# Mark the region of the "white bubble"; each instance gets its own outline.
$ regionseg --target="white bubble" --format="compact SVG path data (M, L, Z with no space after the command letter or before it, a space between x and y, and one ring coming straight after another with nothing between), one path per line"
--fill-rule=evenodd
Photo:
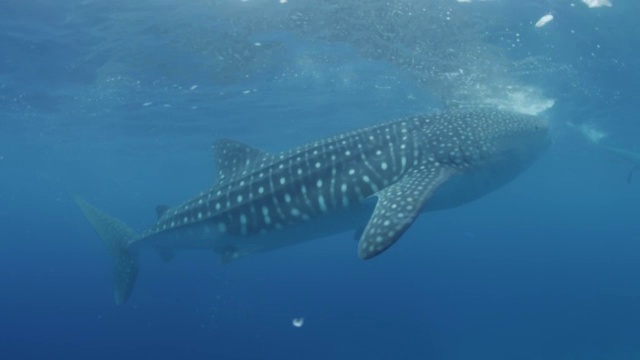
M586 4L589 8L605 7L612 7L612 4L610 0L582 0L582 2Z
M569 122L568 125L578 131L581 135L585 137L585 139L591 142L591 143L598 144L600 141L608 136L608 134L602 131L592 124L587 123L578 125L572 124L574 123Z
M295 327L299 328L303 326L304 322L304 318L302 317L298 318L294 318L292 321L292 325Z
M554 19L554 16L551 14L547 14L543 16L536 22L535 27L539 28L542 27Z

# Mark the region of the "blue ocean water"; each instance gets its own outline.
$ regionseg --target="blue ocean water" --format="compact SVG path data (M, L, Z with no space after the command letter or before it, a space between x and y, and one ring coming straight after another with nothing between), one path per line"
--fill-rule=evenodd
M607 146L639 154L637 114L640 73L638 62L640 4L630 0L612 0L612 6L590 8L580 0L460 1L191 0L99 1L1 0L0 9L0 354L5 359L55 358L334 359L640 359L640 222L640 177L627 179L634 164L605 151ZM216 179L211 145L215 139L232 138L269 151L277 151L345 131L399 117L458 106L494 106L543 115L552 123L553 147L534 166L504 188L477 201L455 209L423 215L394 246L376 259L360 261L352 234L342 234L254 256L223 266L212 252L184 252L165 265L154 252L142 252L141 271L132 298L123 306L113 304L112 258L71 198L76 193L140 231L154 222L156 204L177 204L209 186ZM533 24L547 13L554 19L540 28ZM305 318L303 327L292 326L293 318Z

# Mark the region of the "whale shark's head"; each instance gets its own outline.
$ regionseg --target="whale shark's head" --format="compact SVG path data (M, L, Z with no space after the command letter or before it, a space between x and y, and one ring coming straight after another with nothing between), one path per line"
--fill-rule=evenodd
M527 157L532 156L537 158L541 152L545 151L551 145L551 140L548 122L543 118L538 116L519 113L496 111L488 111L484 118L485 125L488 130L487 142L494 145L494 150L507 156L511 155Z
M519 113L496 111L488 111L483 117L484 124L487 130L485 142L491 146L490 151L488 155L499 161L513 162L522 165L522 167L527 167L549 148L551 141L549 123L543 118L538 116Z
M461 111L438 114L435 119L425 121L433 123L431 127L425 127L424 137L421 141L427 154L445 168L454 170L455 175L437 191L429 206L433 210L453 207L469 202L495 190L513 179L534 163L549 146L551 142L548 122L537 116L495 110L479 109L481 110Z
M511 163L528 166L532 162L545 150L549 147L551 140L547 121L537 116L491 109L479 109L479 110L448 112L437 115L433 122L432 126L426 128L423 142L431 153L443 163L462 169L467 169L485 166L489 163Z

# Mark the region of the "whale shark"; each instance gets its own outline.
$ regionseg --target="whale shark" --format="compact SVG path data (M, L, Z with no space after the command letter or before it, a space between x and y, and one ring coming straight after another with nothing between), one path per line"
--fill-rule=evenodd
M482 197L509 182L535 162L550 145L549 125L542 117L493 109L481 108L449 111L407 117L338 135L280 152L266 152L230 139L220 139L212 146L218 177L209 189L175 207L161 206L156 207L157 222L141 234L136 233L123 222L104 213L80 198L75 198L78 205L115 257L115 303L122 304L130 297L139 270L138 255L142 249L155 249L164 260L170 260L177 250L200 249L216 252L224 264L246 256L353 230L358 238L357 252L361 259L371 259L391 247L423 212L455 207Z

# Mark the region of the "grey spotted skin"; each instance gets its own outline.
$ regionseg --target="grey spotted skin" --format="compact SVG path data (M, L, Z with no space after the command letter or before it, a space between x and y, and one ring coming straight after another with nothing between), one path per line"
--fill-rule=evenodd
M165 259L170 259L174 250L193 248L209 248L220 254L223 263L248 255L346 231L364 228L358 244L358 255L366 260L384 251L403 235L421 212L458 206L483 196L510 181L534 162L550 144L547 123L539 117L487 109L478 109L410 117L342 134L279 153L267 153L232 140L220 140L213 146L218 176L217 182L208 190L174 208L158 207L159 221L140 236L127 242L125 248L134 253L140 248L147 246L155 247ZM95 208L79 200L85 214Z
M229 140L219 141L214 147L218 159L219 181L212 189L179 206L150 229L150 234L208 219L222 232L234 235L247 236L280 229L314 219L327 213L352 207L395 182L417 163L420 151L410 133L416 125L416 120L407 120L345 134L304 146L279 154L266 154Z

